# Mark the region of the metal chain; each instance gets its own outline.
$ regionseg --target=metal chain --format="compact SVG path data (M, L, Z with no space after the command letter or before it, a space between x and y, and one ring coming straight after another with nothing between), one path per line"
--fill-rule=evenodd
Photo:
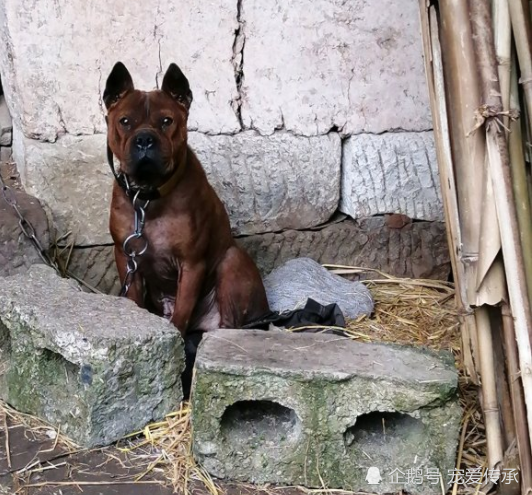
M134 275L138 269L138 263L137 258L143 255L146 251L148 247L148 241L143 235L143 230L145 222L145 212L150 202L149 200L143 202L138 198L140 191L137 191L133 198L132 203L134 210L134 231L123 241L123 250L128 258L126 274L119 294L122 297L127 295ZM130 244L135 240L141 240L140 249L136 249ZM130 186L125 175L126 191L129 197Z
M38 239L34 228L30 221L24 216L18 203L13 189L6 184L0 174L0 189L1 187L3 197L6 203L12 207L19 219L18 223L22 232L30 241L37 251L43 262L54 269L61 275L58 265L50 256L47 251L42 245Z

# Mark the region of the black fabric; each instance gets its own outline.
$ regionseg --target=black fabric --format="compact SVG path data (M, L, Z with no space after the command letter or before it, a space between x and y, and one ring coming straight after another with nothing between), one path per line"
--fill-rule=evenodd
M181 375L184 399L188 400L190 394L193 372L194 365L198 347L201 341L204 332L197 331L186 334L184 341L185 359L185 369Z
M331 333L343 336L344 334L339 328L345 328L345 320L340 308L337 304L322 305L309 297L306 304L303 308L291 311L277 312L271 311L258 320L248 323L241 328L246 329L253 329L268 330L271 323L279 327L298 328L302 328L302 331L311 333L324 332L324 328L304 328L309 326L330 326L338 328L327 329L325 333ZM200 331L188 333L185 337L185 356L186 366L182 376L183 393L186 401L190 395L193 370L197 349L204 333Z
M242 327L245 329L262 329L267 330L270 324L280 327L297 328L312 326L331 326L345 328L345 319L338 305L334 303L324 306L309 297L306 304L303 308L289 311L279 312L272 311L260 319L256 321L249 323ZM322 333L323 329L316 329L308 328L307 331L318 331Z

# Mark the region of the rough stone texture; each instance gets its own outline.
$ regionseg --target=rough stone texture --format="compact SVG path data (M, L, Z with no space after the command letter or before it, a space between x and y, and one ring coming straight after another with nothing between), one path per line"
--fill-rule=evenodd
M174 410L182 399L180 374L184 367L183 343L179 334L169 322L140 309L132 302L121 298L83 293L72 282L59 278L49 267L34 265L26 274L5 278L0 285L0 361L4 366L0 371L0 398L19 410L43 418L81 445L89 447L113 442Z
M432 220L443 220L443 210L436 156L432 132L414 133L401 132L378 135L363 135L353 136L344 141L342 157L342 188L340 210L355 218L387 213L401 213L415 219Z
M461 415L457 394L457 374L451 354L437 355L425 350L361 343L328 335L232 330L220 330L206 336L198 350L192 402L193 452L199 462L215 477L260 483L267 482L315 487L341 488L359 492L396 493L403 489L412 494L432 494L439 491L439 485L404 483L392 484L390 476L395 468L405 473L408 469L439 469L444 476L454 465ZM369 485L365 480L369 467L378 467L383 480L379 485Z
M70 272L94 288L106 294L118 295L121 286L116 267L113 246L94 246L96 247L78 248L74 248L70 254L70 258L67 265ZM65 264L69 254L66 250L61 258Z
M189 79L194 96L189 126L205 132L234 132L241 128L232 106L237 94L234 71L232 47L237 26L237 3L212 0L205 2L161 2L156 6L150 3L139 4L125 0L110 2L103 0L86 1L48 0L26 3L19 0L5 0L0 3L0 44L7 49L0 49L0 67L4 92L9 103L16 125L28 137L52 141L60 134L91 134L105 129L101 98L106 79L114 63L121 59L129 69L138 88L152 90L171 62L177 63Z
M11 161L12 157L12 148L10 147L6 147L2 146L1 148L0 146L0 162L6 162Z
M243 0L244 35L243 92L242 116L245 125L267 134L283 126L287 129L303 135L323 134L335 125L347 134L366 132L381 132L394 129L423 130L432 128L423 64L418 7L416 0L360 0L349 2L342 0L319 0L312 3L312 9L306 0L264 2L260 0Z
M286 133L265 137L250 131L233 136L210 136L193 132L189 136L191 145L198 155L212 184L227 208L235 234L246 234L290 228L305 228L327 220L337 208L339 198L341 142L337 134L312 138L296 137ZM81 136L66 135L53 144L26 138L15 128L14 141L14 154L26 189L48 204L53 213L58 232L62 234L71 231L77 245L105 244L111 241L108 231L109 206L113 179L106 161L105 135Z
M356 319L363 315L369 315L373 312L374 304L371 294L365 285L360 282L347 280L340 276L332 273L315 261L309 258L298 258L289 261L277 268L264 278L264 285L271 310L280 312L293 310L304 306L309 298L323 305L327 305L336 303L346 318Z
M12 141L12 120L4 98L1 94L0 96L0 146L4 147L10 146Z
M290 259L301 257L308 257L322 264L340 264L377 269L399 277L448 280L451 268L444 224L437 222L409 222L400 228L391 228L388 223L393 216L364 219L357 222L350 220L327 226L322 229L302 231L290 230L284 232L238 237L237 242L246 249L255 261L263 276ZM73 273L104 293L118 294L119 287L112 246L97 246L89 248L74 249L71 256L69 268ZM373 273L361 274L361 278L371 278Z
M5 200L0 190L0 276L8 276L24 272L33 264L43 262L33 244L21 231L18 216L10 205ZM21 191L10 189L16 201L21 212L34 228L36 237L44 249L48 249L50 245L50 234L48 221L46 213L37 199Z
M191 133L190 142L204 167L212 184L224 203L232 222L234 234L249 234L293 228L300 229L310 227L328 220L337 208L339 199L341 156L341 141L337 134L309 138L297 137L282 131L266 138L250 131L233 136L208 136L198 133Z
M101 244L111 241L108 224L110 202L113 182L113 177L106 160L106 139L104 135L82 136L66 135L53 144L26 138L15 127L13 148L14 158L18 165L22 182L26 190L37 197L47 205L53 213L54 226L60 236L70 232L75 245Z
M363 219L355 221L349 219L320 229L304 231L289 230L284 232L242 237L237 240L256 261L262 273L266 274L290 259L301 257L309 257L323 264L340 264L377 269L398 277L439 279L447 280L450 273L450 261L444 224L439 222L419 222L409 223L399 229L389 227L387 216Z

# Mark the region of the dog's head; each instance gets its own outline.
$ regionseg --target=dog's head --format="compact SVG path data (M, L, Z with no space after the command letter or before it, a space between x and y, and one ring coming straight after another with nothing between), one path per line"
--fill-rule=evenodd
M107 80L103 100L107 109L108 143L113 153L120 162L120 170L128 176L132 183L138 186L157 186L163 183L175 170L179 165L186 152L187 142L187 121L192 98L189 82L177 65L171 63L163 79L161 89L148 92L135 89L131 75L123 63L117 62L113 68Z

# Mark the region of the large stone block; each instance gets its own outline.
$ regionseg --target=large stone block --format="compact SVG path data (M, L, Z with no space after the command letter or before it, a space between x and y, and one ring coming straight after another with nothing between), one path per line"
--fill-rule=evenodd
M106 139L104 135L81 136L64 135L54 143L47 143L24 137L20 131L15 128L13 148L14 158L17 164L25 189L45 203L51 210L55 229L60 237L71 232L71 239L76 245L101 244L111 241L108 224L110 203L113 181L113 177L106 160Z
M341 141L337 134L308 138L298 137L281 131L265 138L250 130L233 136L208 136L198 133L191 133L190 142L200 159L214 188L218 192L228 211L235 234L249 234L287 229L300 229L310 227L328 220L338 207L341 163Z
M441 491L437 475L434 485L425 478L420 485L411 477L405 482L408 469L424 477L427 469L438 470L445 477L454 466L461 415L457 397L457 373L452 355L439 356L426 350L360 343L330 335L234 330L220 330L206 336L198 350L192 402L193 450L196 459L215 477L258 483L274 483L345 489L358 492L396 493L403 490L413 494L432 494ZM376 468L380 471L380 484L370 485ZM402 482L394 483L397 471L404 473Z
M335 134L310 138L296 137L284 132L264 137L251 131L232 136L210 136L194 132L189 134L190 144L199 157L213 186L226 206L235 234L247 234L291 228L305 228L327 220L335 212L339 200L341 145L339 136ZM77 245L105 244L111 241L108 226L109 209L113 178L106 161L105 135L79 136L65 135L54 143L46 143L26 138L16 129L14 147L15 159L19 166L23 182L27 190L48 204L53 213L58 232L62 235L70 230Z
M51 141L61 134L90 134L104 131L105 126L101 98L106 79L114 63L120 60L129 68L138 87L149 90L156 87L156 79L161 83L163 73L171 62L176 62L189 78L194 96L190 126L205 132L234 132L241 128L232 106L237 96L233 60L234 33L237 28L237 3L218 0L207 2L161 2L157 5L120 0L109 2L105 0L84 1L50 0L29 3L19 0L5 0L0 3L0 64L3 88L17 126L26 136Z
M180 375L184 367L184 355L182 338L169 322L140 309L132 302L123 298L90 294L80 291L72 282L58 277L51 268L36 264L25 274L3 279L0 290L0 398L22 412L33 414L60 428L61 432L86 447L109 444L176 409L182 399L182 392Z
M11 205L6 202L0 190L0 276L8 276L24 272L33 264L43 262L35 245L25 236L20 227L20 219ZM32 225L27 227L29 235L33 227L36 239L46 251L50 246L50 233L47 215L37 199L19 190L11 189L7 194L15 200L21 214Z
M448 280L451 268L445 228L441 222L420 222L408 223L400 228L389 227L390 218L374 217L358 221L348 220L319 229L302 231L290 230L278 233L257 234L238 238L237 242L249 253L256 263L263 276L287 261L298 257L308 257L320 263L363 267L380 270L398 277ZM94 287L105 293L118 294L120 286L114 260L113 246L96 246L85 248L75 248L70 255L69 268L73 273ZM373 273L369 272L363 278L371 278Z
M0 147L6 147L11 146L12 138L12 121L4 96L0 95Z
M359 0L352 2L341 0L316 0L310 5L307 0L283 1L244 0L242 18L245 39L242 88L243 98L242 114L244 124L266 134L282 127L303 135L323 134L335 125L347 134L366 132L377 133L392 129L423 130L432 128L423 62L417 0Z
M389 225L390 221L388 217L374 217L355 221L350 219L318 229L302 231L290 230L278 233L269 233L238 238L238 242L249 252L264 275L292 258L309 257L323 264L346 265L377 269L398 277L439 279L447 280L450 273L450 261L444 224L440 222L408 222L399 229Z
M390 213L400 213L415 219L430 220L443 220L443 210L437 162L432 132L412 133L401 132L378 135L370 135L364 134L350 137L344 142L342 157L342 188L340 210L355 218Z

